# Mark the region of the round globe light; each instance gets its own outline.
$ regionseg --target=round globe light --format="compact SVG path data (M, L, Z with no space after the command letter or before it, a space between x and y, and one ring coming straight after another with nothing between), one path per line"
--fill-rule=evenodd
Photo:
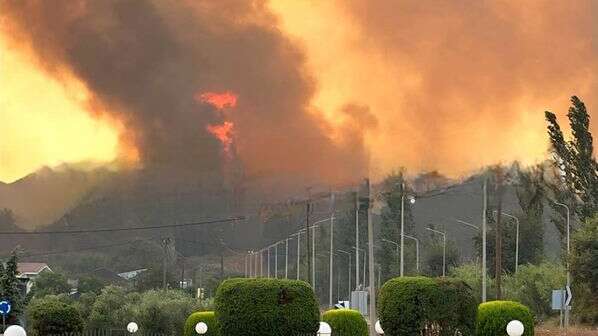
M384 334L384 330L382 328L379 320L377 320L375 324L375 330L377 334L382 335Z
M410 204L415 204L416 200L415 197L411 196L409 196L409 200Z
M133 322L130 322L127 326L127 331L132 334L137 332L139 328L137 323Z
M4 333L5 336L26 336L27 334L25 330L25 329L20 326L16 325L12 325L7 328L6 329Z
M200 322L196 324L195 329L196 332L201 335L206 334L208 330L208 328L207 324L203 322Z
M319 329L317 333L318 336L329 336L332 334L332 330L329 324L325 322L320 322Z
M507 324L506 331L509 336L522 336L524 332L524 327L523 323L518 320L512 320Z

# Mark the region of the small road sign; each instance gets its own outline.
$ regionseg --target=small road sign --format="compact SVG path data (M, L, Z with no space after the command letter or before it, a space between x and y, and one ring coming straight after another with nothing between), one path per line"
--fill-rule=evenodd
M572 294L570 286L566 286L566 293L567 293L566 297L565 306L568 307L569 307L572 299Z
M5 316L9 314L11 310L11 305L9 301L3 300L4 301L0 301L0 314L4 316Z

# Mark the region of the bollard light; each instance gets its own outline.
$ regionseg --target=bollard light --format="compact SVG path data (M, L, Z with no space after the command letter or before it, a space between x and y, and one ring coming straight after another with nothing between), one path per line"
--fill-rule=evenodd
M11 325L5 330L4 335L5 336L26 336L27 334L25 330L25 329L20 326L16 325Z
M325 322L320 322L319 331L318 329L317 335L320 336L331 336L332 332L332 330L329 324Z
M137 323L133 322L130 322L127 326L127 331L132 334L137 332L139 328Z
M208 330L208 328L207 324L203 322L200 322L196 324L195 329L196 332L201 335L206 334Z
M384 332L382 328L379 320L377 320L375 324L375 330L377 334L382 335L384 334Z
M509 336L522 336L524 332L524 327L523 323L518 320L512 320L507 324L506 331Z

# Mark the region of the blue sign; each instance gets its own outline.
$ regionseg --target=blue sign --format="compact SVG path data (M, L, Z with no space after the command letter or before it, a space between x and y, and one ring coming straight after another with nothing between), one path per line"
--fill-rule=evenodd
M7 301L0 301L0 314L2 314L4 316L8 315L10 313L11 309L11 304Z

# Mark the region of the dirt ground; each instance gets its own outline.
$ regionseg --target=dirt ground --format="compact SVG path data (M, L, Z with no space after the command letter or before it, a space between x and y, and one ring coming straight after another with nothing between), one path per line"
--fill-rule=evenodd
M535 336L565 336L564 332L557 327L549 326L535 326ZM598 328L582 327L570 327L566 335L569 336L598 336Z

